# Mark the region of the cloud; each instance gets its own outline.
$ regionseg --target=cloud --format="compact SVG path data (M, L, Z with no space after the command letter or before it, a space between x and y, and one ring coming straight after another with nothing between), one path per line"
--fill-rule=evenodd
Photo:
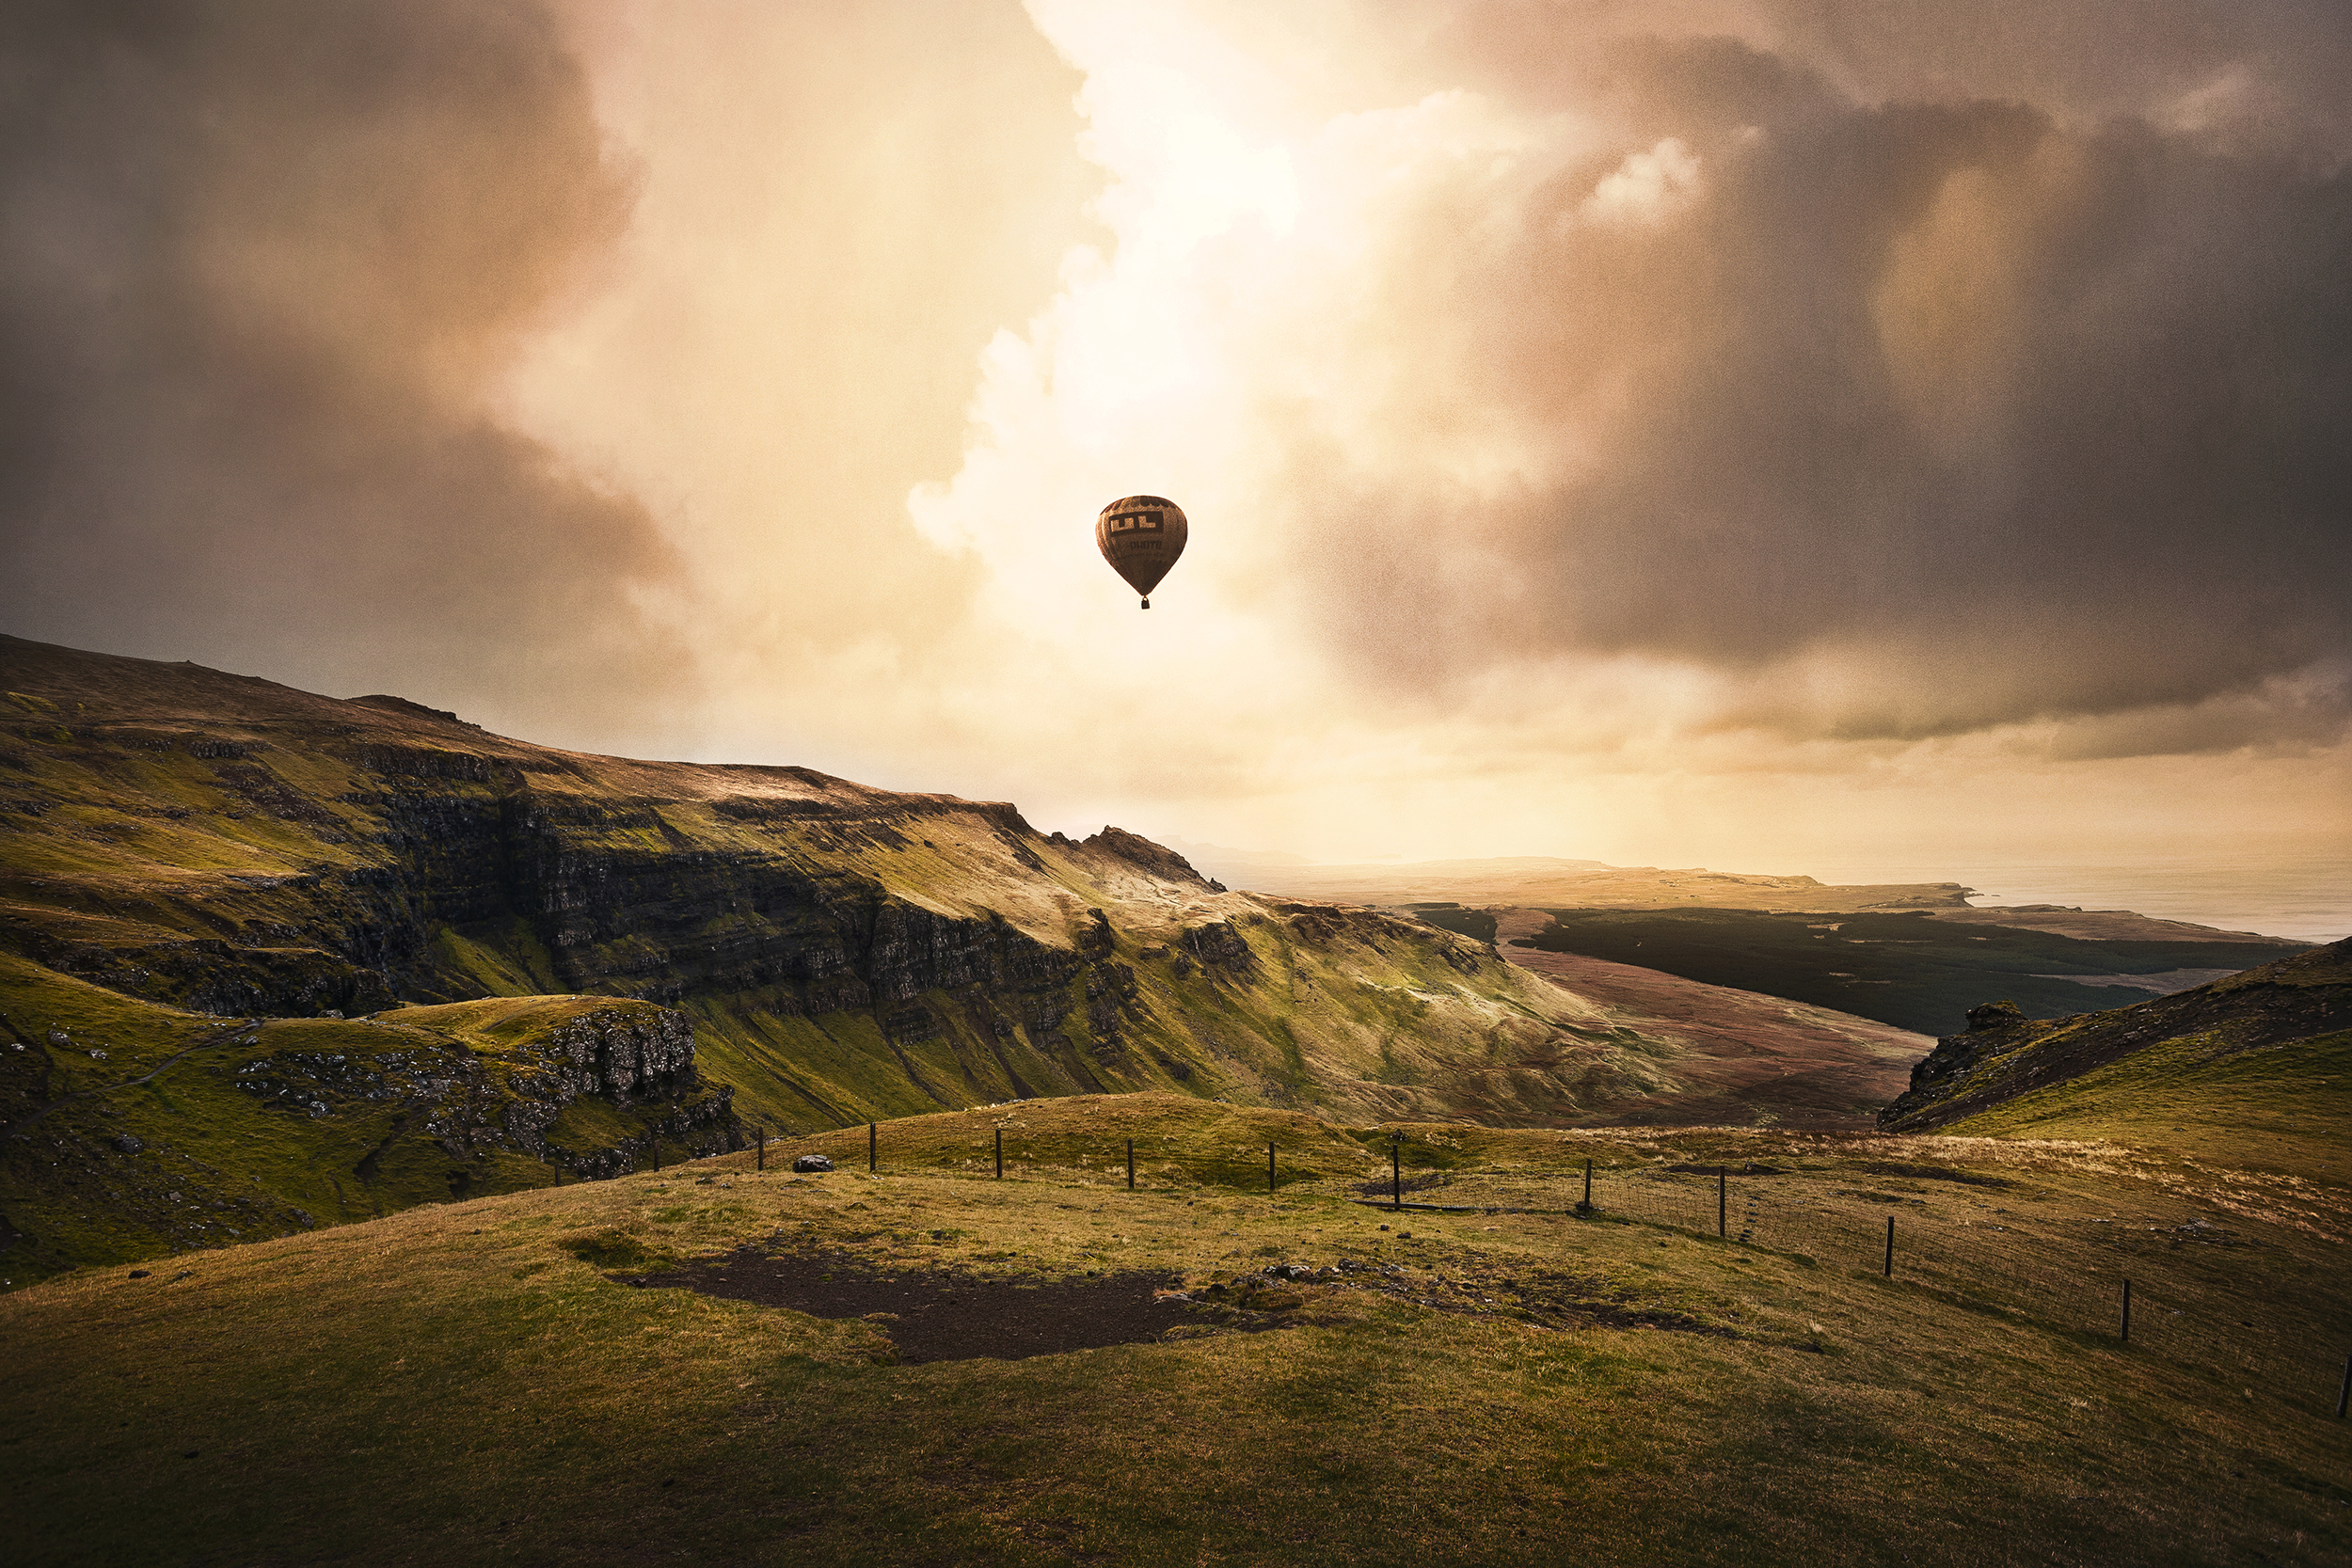
M1874 743L2082 720L2106 735L2209 750L2214 725L2115 717L2262 708L2264 736L2323 744L2343 733L2352 506L2352 199L2333 103L2296 53L2336 58L2347 30L2321 14L2170 7L2149 52L2075 48L2063 70L1912 8L1900 25L1857 9L1724 7L1712 37L1661 32L1648 8L1321 7L1283 24L1222 4L1128 10L1040 3L1040 23L1080 68L1117 248L1083 267L1037 329L987 359L977 446L955 483L917 494L920 526L995 566L1008 618L1036 625L1072 583L1036 518L1138 487L1177 496L1195 520L1193 555L1168 586L1263 623L1235 642L1234 675L1311 663L1332 709L1425 724L1484 706L1506 729L1608 680L1633 702L1582 705L1556 744L1612 749L1657 729ZM2213 83L2268 105L2253 129L2220 109ZM1084 616L1066 623L1073 646L1105 634ZM2095 12L2065 10L2079 43Z
M446 699L559 724L593 709L616 723L691 679L688 652L645 608L675 575L671 550L639 502L598 487L488 411L516 346L593 281L595 261L629 220L630 174L606 157L582 71L546 9L523 0L314 5L296 0L87 5L29 1L0 19L8 89L0 140L0 499L9 523L0 566L0 610L20 633L122 651L295 668L332 689L377 689L389 668Z
M808 764L894 785L1014 796L1065 827L1154 814L1184 836L1317 848L1683 856L1782 831L2034 814L2075 835L2154 790L2194 814L2287 784L2295 820L2340 819L2349 681L2346 557L2352 28L2335 8L2295 3L1731 0L1172 0L851 8L612 0L24 6L1 13L0 611L22 635L247 668L326 690L402 689L516 732L583 746ZM1189 552L1144 615L1090 548L1095 511L1133 492L1173 496L1193 519Z

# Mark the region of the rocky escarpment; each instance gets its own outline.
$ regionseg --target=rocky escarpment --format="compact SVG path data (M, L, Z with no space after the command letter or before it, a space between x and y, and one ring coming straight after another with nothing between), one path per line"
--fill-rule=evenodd
M691 1020L647 1003L543 997L392 1011L385 1020L207 1020L13 974L0 1036L0 1279L25 1280L75 1263L125 1260L245 1240L488 1193L623 1174L652 1163L740 1148L746 1138L728 1086L701 1080Z
M803 768L642 762L533 747L394 697L342 702L196 667L108 657L0 639L0 682L20 718L0 706L0 797L24 808L0 814L0 950L106 990L201 1014L319 1017L494 996L572 994L662 1003L694 1017L707 1075L732 1085L745 1113L777 1127L823 1125L1030 1095L1156 1089L1365 1113L1582 1116L1609 1075L1565 1070L1552 1017L1584 1009L1472 942L1369 911L1294 905L1223 892L1170 850L1112 826L1080 839L1039 832L1008 804L878 790Z
M908 798L871 801L581 798L548 788L548 768L453 749L327 740L322 748L359 787L307 794L299 775L252 783L270 762L296 774L262 742L246 743L236 789L183 736L146 738L147 751L179 754L190 794L217 790L229 800L182 816L303 825L311 840L358 847L359 863L235 876L198 888L152 887L108 897L106 918L57 918L54 909L0 911L0 940L49 967L128 993L208 1013L312 1016L481 994L486 980L470 949L486 949L533 989L678 1001L701 994L759 992L764 1008L789 1016L877 1009L890 1034L924 1037L923 993L979 985L1002 995L1005 1014L1025 1028L1055 1030L1076 1004L1059 994L1080 974L1084 955L1034 937L988 911L959 917L904 900L857 872L812 863L810 847L842 855L916 848L938 816L977 817L993 845L1018 865L1047 842L1009 808ZM1075 846L1209 889L1180 859L1112 828ZM72 762L103 768L118 739L103 727L77 737ZM49 904L56 884L9 869L0 873Z
M793 1053L828 1053L848 1029L853 1053L881 1052L897 1090L873 1084L871 1061L850 1061L818 1078L778 1065L753 1086L784 1119L848 1120L909 1099L921 1109L998 1097L1193 1083L1200 1062L1132 1047L1153 1005L1109 910L1218 895L1181 856L1113 826L1081 840L1039 832L1009 805L874 791L803 768L632 764L510 742L422 705L383 696L341 704L206 672L0 643L32 664L9 687L48 687L39 717L0 732L0 771L21 774L22 812L0 822L0 944L50 970L146 1000L219 1016L328 1016L516 991L618 996L701 1008L708 1026L740 1037L793 1033ZM1258 974L1248 944L1207 909L1175 931L1169 978L1247 983ZM1200 1082L1241 1086L1227 1071Z
M2352 939L2265 964L2201 987L2126 1006L2055 1020L2032 1021L2013 1002L1994 1002L1968 1010L1968 1030L1944 1038L1913 1070L1910 1088L1880 1113L1880 1125L1891 1131L1916 1132L1939 1128L2031 1091L2069 1082L2097 1069L2167 1042L2193 1041L2201 1058L2232 1055L2352 1028Z
M233 1072L236 1086L274 1110L320 1120L389 1103L397 1106L391 1138L427 1137L455 1163L450 1180L455 1192L475 1186L472 1167L503 1151L561 1166L577 1178L611 1176L636 1169L665 1137L691 1155L743 1148L745 1133L733 1110L731 1085L705 1086L698 1072L691 1022L675 1010L614 1003L517 1036L493 1053L476 1049L461 1035L433 1029L443 1009L424 1008L393 1013L400 1043L387 1049L293 1049L250 1057ZM635 1131L580 1147L553 1132L567 1108L593 1097L609 1101L615 1110L642 1109ZM383 1162L384 1146L361 1159L354 1173L366 1180Z
M1258 968L1255 953L1229 922L1213 922L1186 930L1177 942L1179 973L1188 973L1187 960L1197 961L1208 977L1232 982L1245 982L1255 977Z

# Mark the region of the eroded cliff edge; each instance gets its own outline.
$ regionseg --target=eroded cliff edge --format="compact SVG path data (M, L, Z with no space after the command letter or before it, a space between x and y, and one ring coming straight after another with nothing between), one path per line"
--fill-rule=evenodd
M1663 1082L1656 1052L1572 996L1502 963L1485 944L1375 912L1227 893L1163 847L1111 827L1081 841L1036 831L1011 805L878 790L802 768L641 762L532 747L396 697L329 700L246 676L0 641L8 718L0 727L0 945L56 974L200 1015L318 1016L503 995L581 994L659 1002L691 1018L707 1076L731 1085L746 1117L781 1126L835 1123L1029 1095L1154 1088L1353 1114L1575 1121Z

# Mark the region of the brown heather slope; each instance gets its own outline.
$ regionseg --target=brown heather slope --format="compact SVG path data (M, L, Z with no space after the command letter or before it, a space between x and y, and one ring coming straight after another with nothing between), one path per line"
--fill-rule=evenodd
M1654 1125L1776 1125L1798 1130L1834 1131L1860 1127L1906 1085L1911 1068L1933 1043L1929 1037L1876 1021L1753 991L1702 983L1651 969L1578 955L1507 945L1510 938L1528 935L1549 921L1541 910L1501 911L1498 931L1503 957L1572 990L1667 1045L1673 1091L1611 1107L1610 1122Z

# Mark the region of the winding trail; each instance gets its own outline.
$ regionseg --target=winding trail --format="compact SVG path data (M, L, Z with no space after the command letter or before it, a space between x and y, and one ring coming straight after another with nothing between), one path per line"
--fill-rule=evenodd
M75 1090L33 1108L0 1128L0 1138L11 1137L50 1112L81 1100L147 1084L166 1069L188 1056L226 1043L247 1029L259 1026L263 1021L258 1017L240 1020L165 1059L145 1074L129 1080ZM43 1049L25 1038L3 1015L0 1020L19 1044L33 1049Z

